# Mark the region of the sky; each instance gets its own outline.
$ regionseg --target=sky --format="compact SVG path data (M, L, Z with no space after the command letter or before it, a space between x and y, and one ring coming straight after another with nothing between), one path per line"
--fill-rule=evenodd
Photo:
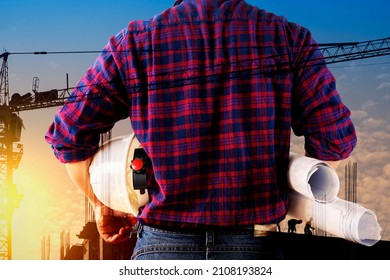
M13 218L13 259L41 259L41 241L44 236L50 236L51 248L50 259L59 259L59 235L62 230L70 232L72 245L81 242L76 235L81 231L85 221L83 196L70 182L63 167L54 157L50 147L44 140L44 135L52 120L57 107L20 112L24 125L21 142L24 153L18 168L14 173L14 181L23 195L20 206L15 211ZM173 5L174 1L160 0L62 1L50 0L0 0L2 12L0 19L0 49L13 53L44 51L98 51L105 45L109 37L116 34L132 20L150 18ZM374 211L383 230L383 240L390 240L390 145L390 56L381 57L334 64L329 67L336 78L338 89L345 104L351 109L359 140L350 160L358 163L358 203ZM356 1L331 1L316 2L304 0L248 0L247 2L274 13L284 16L288 19L310 29L318 43L359 42L390 37L390 2L386 0ZM97 54L24 55L20 54L11 54L8 59L10 93L24 94L32 91L32 78L39 77L39 91L66 88L66 73L69 77L69 86L74 86L94 60ZM128 122L123 121L114 128L114 135L127 134L130 128ZM302 139L293 139L292 150L302 151ZM338 172L343 187L344 162Z

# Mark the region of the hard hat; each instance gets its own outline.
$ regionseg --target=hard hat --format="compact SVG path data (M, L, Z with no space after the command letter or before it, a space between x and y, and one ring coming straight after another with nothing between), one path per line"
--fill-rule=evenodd
M93 158L89 169L90 175L90 181L93 190L97 198L104 204L112 209L137 216L139 208L145 205L149 200L147 189L135 189L133 183L133 171L131 167L131 163L133 159L135 149L142 148L140 144L133 133L121 136L111 139L99 147L98 151Z

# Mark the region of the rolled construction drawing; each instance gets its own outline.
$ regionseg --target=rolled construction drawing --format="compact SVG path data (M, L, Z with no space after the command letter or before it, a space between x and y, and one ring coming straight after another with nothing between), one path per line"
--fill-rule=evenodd
M288 177L290 188L303 195L311 199L321 202L328 202L333 200L339 192L340 184L338 176L335 170L330 165L323 161L293 153L291 152L289 166Z
M94 193L101 202L112 209L126 213L137 215L140 207L145 205L149 199L147 190L141 193L140 190L135 190L133 187L131 163L134 153L134 149L142 147L133 133L130 134L121 136L111 139L99 147L98 151L94 156L90 168L90 180Z
M381 238L381 228L374 212L358 204L337 198L337 197L330 202L319 202L308 198L296 192L292 191L290 193L290 205L288 215L298 219L305 221L312 219L313 225L335 236L367 246L372 246L378 242Z

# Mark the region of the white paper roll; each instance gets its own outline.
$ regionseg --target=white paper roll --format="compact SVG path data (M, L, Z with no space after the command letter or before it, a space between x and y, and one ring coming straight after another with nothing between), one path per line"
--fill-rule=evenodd
M377 218L374 212L358 204L343 200L337 197L330 202L319 202L308 198L296 192L291 191L289 196L290 198L290 206L288 215L300 220L307 221L311 218L315 226L335 236L339 237L367 246L371 246L378 242L381 238L381 233L382 229L378 223Z
M311 199L321 202L325 202L332 201L337 195L339 191L340 185L339 179L335 170L327 163L316 159L291 153L289 165L288 178L290 187L297 192Z
M129 213L135 216L138 214L139 208L147 203L149 199L147 190L142 193L138 190L134 190L132 179L132 171L130 167L133 157L135 148L141 148L140 144L133 133L118 137L110 140L102 145L94 156L90 168L90 180L94 193L101 202L112 209L126 213Z

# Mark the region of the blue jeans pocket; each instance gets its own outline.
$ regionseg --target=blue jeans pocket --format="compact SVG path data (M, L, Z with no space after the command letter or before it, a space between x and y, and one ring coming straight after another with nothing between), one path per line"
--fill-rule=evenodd
M215 231L191 232L177 232L158 229L146 226L144 225L133 251L132 260L206 260L210 259L231 260L237 260L250 259L257 260L262 259L266 260L271 259L282 259L283 255L278 242L276 238L270 237L254 237L253 232L225 231L221 230Z
M202 244L201 237L199 234L185 233L181 233L153 228L144 225L133 252L132 259L135 260L153 260L164 259L168 260L187 259L204 259L204 255L205 247L196 244Z

